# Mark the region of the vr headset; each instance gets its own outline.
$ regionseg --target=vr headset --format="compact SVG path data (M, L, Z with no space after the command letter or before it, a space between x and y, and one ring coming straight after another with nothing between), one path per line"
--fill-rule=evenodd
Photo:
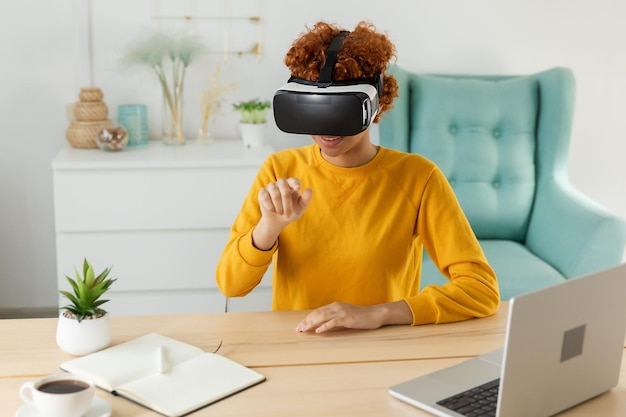
M288 133L336 136L350 136L355 135L367 129L378 113L379 107L379 98L382 92L383 80L383 75L379 74L371 79L361 79L342 81L332 81L332 72L343 41L349 32L341 31L333 39L328 49L326 62L317 81L309 81L294 77L289 78L288 82L276 91L273 100L274 117L279 129Z

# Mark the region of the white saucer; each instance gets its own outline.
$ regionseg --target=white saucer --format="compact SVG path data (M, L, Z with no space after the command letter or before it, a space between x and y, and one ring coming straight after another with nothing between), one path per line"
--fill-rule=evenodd
M112 412L110 404L105 400L99 397L95 396L92 403L91 407L83 417L110 417ZM21 408L17 410L15 417L40 417L39 413L33 406L25 404Z

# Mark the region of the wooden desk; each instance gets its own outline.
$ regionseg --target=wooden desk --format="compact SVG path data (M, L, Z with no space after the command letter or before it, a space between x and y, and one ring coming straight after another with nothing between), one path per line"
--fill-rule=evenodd
M112 345L149 333L160 333L212 352L223 339L219 353L248 366L255 367L264 366L343 363L376 361L455 357L459 356L459 345L463 346L463 356L473 356L501 347L503 343L508 307L507 303L498 314L483 319L433 326L391 326L372 331L342 330L320 335L309 333L297 333L294 328L307 313L300 311L181 315L112 317L113 335ZM55 341L56 319L32 319L28 320L0 320L0 334L12 336L0 339L0 376L13 375L36 375L58 369L58 364L72 357L59 350ZM24 362L25 346L31 359Z
M132 317L113 317L114 344L151 332L157 332L212 351L223 338L219 353L256 369L267 377L266 382L195 412L194 416L356 416L426 416L430 415L390 397L386 389L394 384L459 362L467 358L502 346L508 307L505 302L499 313L492 317L445 325L421 326L392 326L372 331L341 330L324 335L296 333L293 329L306 312L271 312ZM28 320L0 320L0 417L12 417L21 405L18 390L22 383L58 371L59 363L72 358L57 349L54 338L56 319L32 319ZM622 365L621 384L612 391L563 414L569 416L626 416L626 365ZM110 402L114 411L113 416L154 417L159 415L125 400L99 390L96 394Z

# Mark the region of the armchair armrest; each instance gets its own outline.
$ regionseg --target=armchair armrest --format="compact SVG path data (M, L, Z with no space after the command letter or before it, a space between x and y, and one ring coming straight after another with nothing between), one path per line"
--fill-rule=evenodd
M538 184L536 199L528 230L526 246L537 255L556 268L567 278L577 277L622 263L626 241L626 221L592 201L564 181L558 181L553 177Z

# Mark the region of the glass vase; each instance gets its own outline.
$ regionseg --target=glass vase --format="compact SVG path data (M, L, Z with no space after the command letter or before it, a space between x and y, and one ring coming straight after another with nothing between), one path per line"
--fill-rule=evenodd
M182 86L177 86L172 89L172 91L164 90L163 109L163 140L165 144L172 145L181 145L185 143L185 138L183 132L183 90Z
M214 136L210 129L208 125L204 125L199 128L197 140L198 140L198 143L205 145L209 145L214 142Z

